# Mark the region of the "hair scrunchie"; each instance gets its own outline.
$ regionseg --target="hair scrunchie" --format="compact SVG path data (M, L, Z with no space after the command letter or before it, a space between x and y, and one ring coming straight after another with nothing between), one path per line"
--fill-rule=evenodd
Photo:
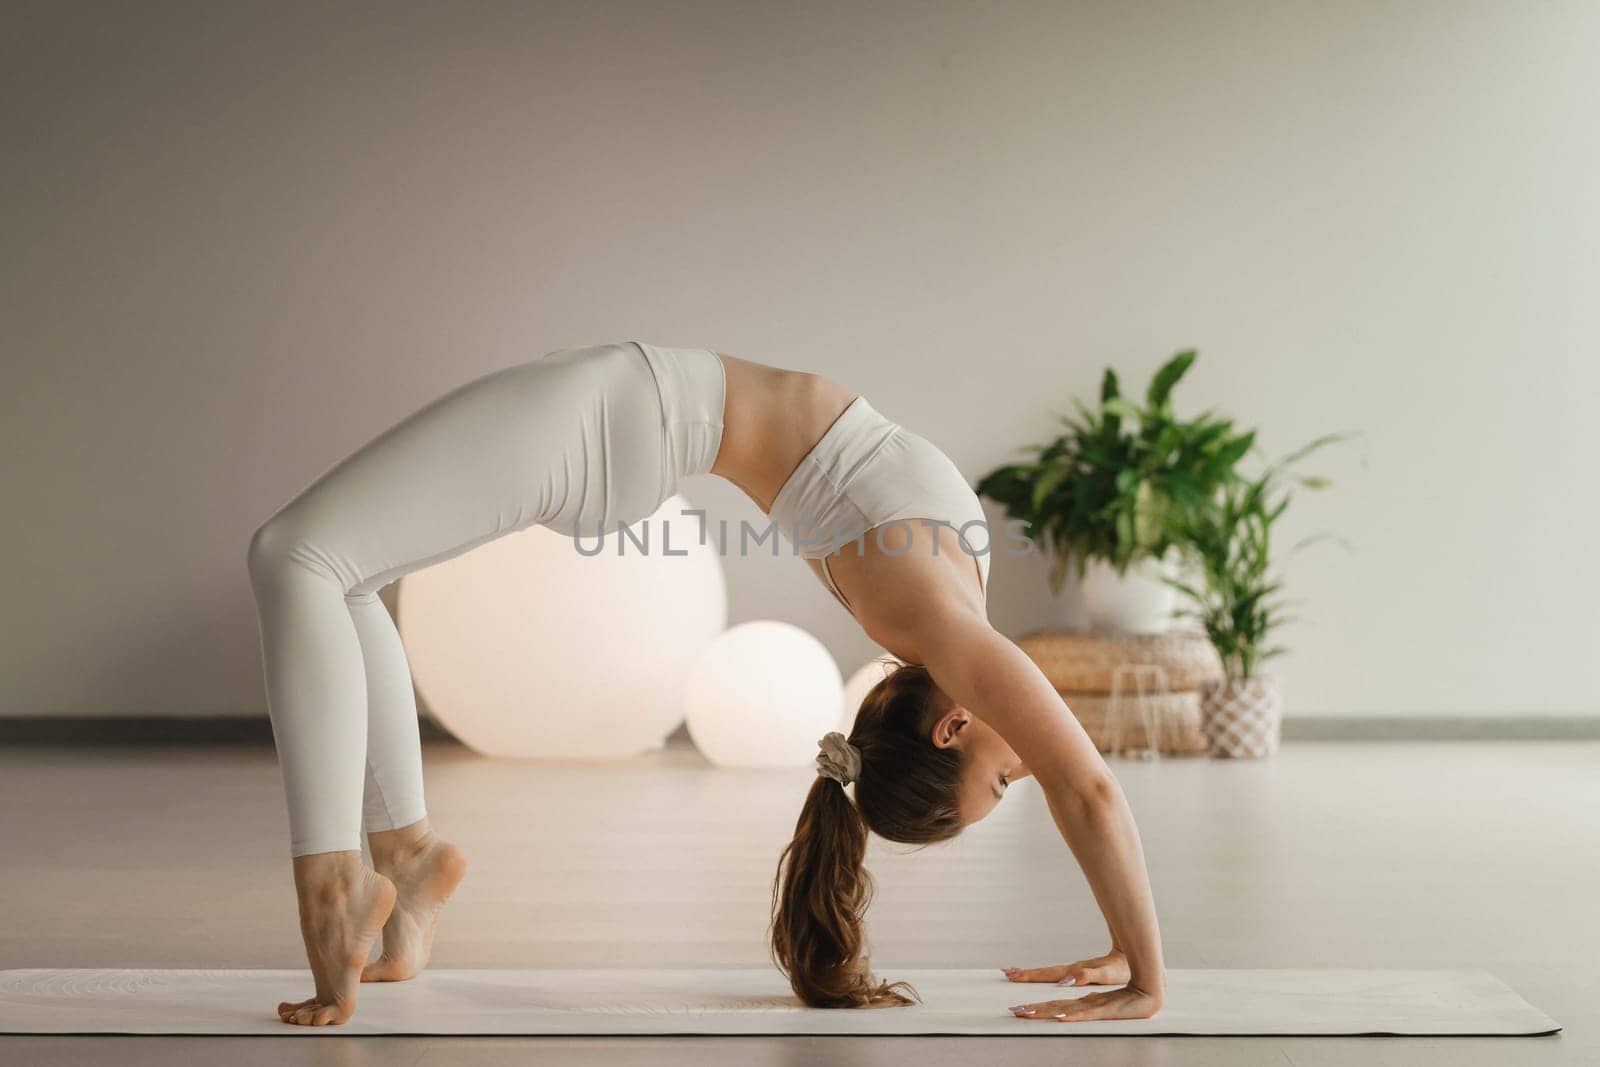
M819 742L819 753L817 757L818 774L847 786L859 776L862 764L861 752L841 733L834 731L826 734Z

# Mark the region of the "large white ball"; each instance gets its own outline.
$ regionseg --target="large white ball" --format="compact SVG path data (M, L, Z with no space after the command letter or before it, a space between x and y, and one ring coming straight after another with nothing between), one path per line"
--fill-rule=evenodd
M537 526L497 539L450 560L407 576L400 583L398 619L417 687L436 719L468 746L491 757L572 759L621 758L655 746L682 722L684 682L695 657L726 625L727 601L724 574L713 543L699 544L697 519L679 514L688 502L675 495L632 531L649 539L647 553L628 540L619 556L615 529L597 554L582 555L571 537ZM580 541L585 553L594 551L595 537L586 534ZM671 556L663 552L663 536L670 536Z
M883 653L864 664L844 683L839 731L848 735L853 727L858 710L867 693L902 663L899 659L888 653Z
M838 727L841 686L839 669L825 647L805 630L779 621L747 622L725 631L703 650L691 669L686 688L686 723L694 743L710 761L720 766L771 767L803 766L814 761L821 736Z

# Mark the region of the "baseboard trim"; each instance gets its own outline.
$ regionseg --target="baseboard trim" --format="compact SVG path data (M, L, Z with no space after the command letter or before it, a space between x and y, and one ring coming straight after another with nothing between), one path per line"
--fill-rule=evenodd
M158 716L90 717L0 716L0 746L190 746L273 745L270 721L265 716L162 717ZM419 721L420 738L426 743L459 744L453 736L432 720L424 718Z
M1292 715L1283 721L1283 740L1293 742L1344 741L1600 741L1600 715ZM272 745L272 727L266 717L216 715L212 717L180 718L140 715L136 717L58 718L45 715L0 716L0 745L61 745L68 748L95 745ZM455 736L431 719L420 720L422 741L432 744L459 744Z
M1600 741L1600 716L1401 716L1325 715L1287 717L1283 727L1283 740L1291 742L1568 741ZM270 722L264 717L245 716L187 717L90 717L0 716L0 746L191 746L272 745ZM419 722L421 737L425 743L460 744L451 734L430 718ZM670 740L680 739L682 728Z
M1600 740L1600 716L1571 715L1489 716L1405 716L1326 715L1285 717L1283 728L1284 741L1300 742L1552 741Z

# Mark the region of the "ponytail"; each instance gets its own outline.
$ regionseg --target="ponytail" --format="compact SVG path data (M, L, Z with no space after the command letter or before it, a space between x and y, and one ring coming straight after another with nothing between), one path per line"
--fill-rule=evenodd
M922 666L901 664L864 697L848 739L830 735L819 758L820 773L807 794L791 840L780 857L773 888L771 939L772 956L801 1000L812 1007L887 1007L914 1003L918 995L906 982L880 982L872 976L865 946L864 915L872 893L872 880L864 865L869 830L890 841L921 846L950 839L962 829L957 796L964 760L957 750L935 747L929 734L936 719L954 705ZM855 752L840 779L853 782L854 800L826 766L843 751L844 740Z
M916 992L904 982L885 983L873 979L864 947L864 913L872 893L872 880L864 865L867 842L867 826L839 782L818 775L808 792L791 841L781 856L774 884L771 941L773 959L788 977L795 994L810 1007L837 1008L902 1006L915 1002Z

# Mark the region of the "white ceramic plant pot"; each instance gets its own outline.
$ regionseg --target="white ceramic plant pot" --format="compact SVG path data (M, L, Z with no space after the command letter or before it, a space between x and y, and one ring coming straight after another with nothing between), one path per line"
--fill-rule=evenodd
M1131 564L1125 573L1119 574L1113 565L1098 559L1089 561L1081 582L1084 609L1090 626L1095 629L1121 633L1151 634L1164 632L1171 627L1176 601L1176 592L1164 579L1177 577L1177 563L1169 557L1161 560L1144 559Z
M1202 705L1202 730L1207 739L1208 751L1212 756L1227 758L1263 758L1271 755L1278 749L1281 732L1282 706L1281 691L1273 677L1258 676L1247 679L1229 678L1207 690Z

